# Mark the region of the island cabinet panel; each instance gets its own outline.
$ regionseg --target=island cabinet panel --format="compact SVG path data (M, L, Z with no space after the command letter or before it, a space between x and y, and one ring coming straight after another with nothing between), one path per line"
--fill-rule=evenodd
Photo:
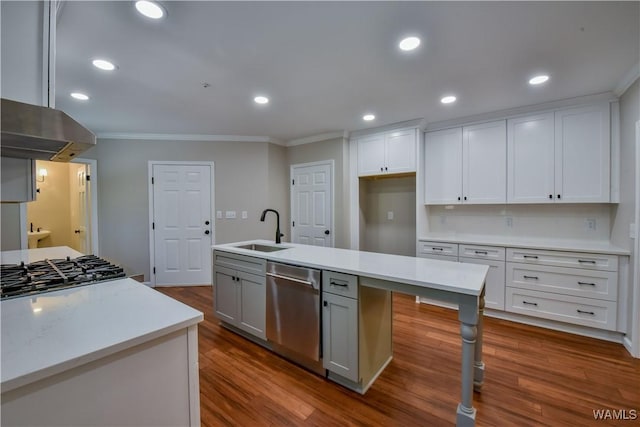
M263 259L226 253L220 254L214 252L213 267L213 274L214 310L217 317L224 322L261 339L266 339L266 261Z
M364 394L392 358L392 295L390 291L366 286L366 278L328 271L323 271L323 319L323 363L330 379L351 389Z

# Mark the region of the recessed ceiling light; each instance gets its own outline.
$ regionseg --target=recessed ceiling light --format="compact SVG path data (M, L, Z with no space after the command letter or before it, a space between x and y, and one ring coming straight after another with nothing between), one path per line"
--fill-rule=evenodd
M85 94L78 92L74 92L69 95L75 99L85 101L89 99L89 98L90 97Z
M258 104L265 104L269 103L269 99L267 97L263 96L257 96L255 97L254 98L254 102Z
M534 77L529 80L529 84L534 85L536 85L544 83L549 80L549 76L547 75L539 75Z
M371 114L367 114L362 117L362 119L365 121L373 121L375 119L375 115Z
M415 49L419 46L421 42L420 38L413 36L409 37L407 37L400 41L399 46L400 49L404 51L410 51Z
M456 96L450 95L446 96L445 95L442 99L441 97L441 103L445 104L449 104L454 102L457 100Z
M152 19L160 19L165 15L165 11L163 7L159 4L155 2L147 0L140 0L135 3L136 9L143 15Z
M92 64L97 68L102 69L100 70L110 71L114 70L116 68L114 64L109 61L102 59L96 59L92 61Z

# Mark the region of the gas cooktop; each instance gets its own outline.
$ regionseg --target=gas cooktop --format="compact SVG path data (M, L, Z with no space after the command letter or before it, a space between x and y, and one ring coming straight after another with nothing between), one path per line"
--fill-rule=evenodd
M125 277L124 269L92 254L71 259L69 256L65 259L47 259L27 264L23 262L19 264L0 265L0 299L4 300L11 298L23 296L30 296L41 293L100 282Z

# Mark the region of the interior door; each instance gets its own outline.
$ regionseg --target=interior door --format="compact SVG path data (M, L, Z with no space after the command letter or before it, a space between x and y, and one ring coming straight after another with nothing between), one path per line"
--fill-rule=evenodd
M332 184L333 178L333 170L331 162L311 165L293 165L292 170L292 184L291 188L292 200L292 242L317 246L334 247L332 218L333 208Z
M152 231L154 235L154 258L155 264L152 268L152 274L155 269L155 285L204 285L211 284L211 250L213 231L211 189L212 165L190 164L153 164L152 169L153 203L153 216Z
M84 254L88 254L92 252L91 237L91 226L90 219L91 199L90 195L91 187L88 178L90 175L90 164L83 164L69 163L70 193L71 197L70 208L71 234L70 242L72 248Z

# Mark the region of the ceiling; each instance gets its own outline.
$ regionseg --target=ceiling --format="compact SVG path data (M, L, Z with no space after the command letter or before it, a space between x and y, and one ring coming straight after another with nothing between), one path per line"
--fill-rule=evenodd
M98 134L159 134L265 136L284 142L326 133L357 130L419 118L432 122L615 90L638 65L640 48L640 2L192 2L162 2L168 14L158 22L139 15L131 1L64 1L58 15L56 61L56 106ZM396 45L407 34L420 36L423 44L413 52L401 52ZM90 64L97 57L110 59L119 68L112 72L99 71ZM529 78L541 72L551 75L549 82L535 87L528 84ZM82 103L68 96L73 90L87 93L91 99ZM271 102L261 107L252 101L256 94L267 94ZM441 105L440 97L452 93L459 99L453 104ZM376 114L373 122L362 121L364 113Z

